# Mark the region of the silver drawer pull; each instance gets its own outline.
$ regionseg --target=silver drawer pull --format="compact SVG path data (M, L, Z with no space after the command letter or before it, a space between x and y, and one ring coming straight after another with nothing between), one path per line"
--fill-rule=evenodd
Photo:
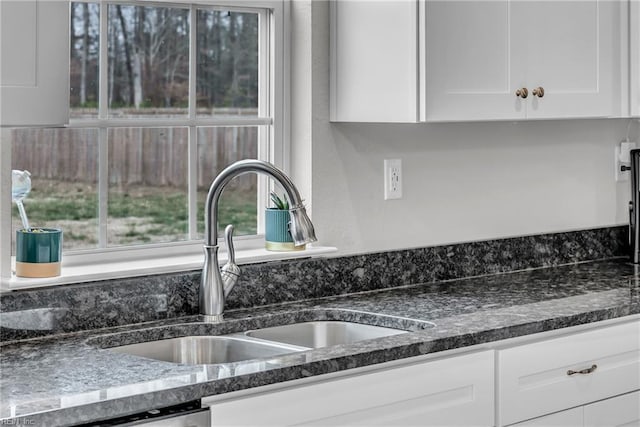
M571 376L576 374L580 374L584 375L589 374L593 372L597 369L597 365L595 364L594 364L589 368L588 368L581 370L576 371L574 370L568 370L566 375Z

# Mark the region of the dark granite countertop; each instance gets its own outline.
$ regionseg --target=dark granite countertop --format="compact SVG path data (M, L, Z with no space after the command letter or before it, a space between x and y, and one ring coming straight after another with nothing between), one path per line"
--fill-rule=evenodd
M593 262L352 294L227 312L222 324L206 324L197 316L13 342L0 346L0 419L20 417L33 425L69 425L138 412L217 394L394 360L640 313L640 278L632 265L618 260ZM413 332L349 344L311 350L280 356L267 360L196 366L180 365L116 353L102 348L152 339L190 335L224 334L293 322L324 319L353 321L402 328Z

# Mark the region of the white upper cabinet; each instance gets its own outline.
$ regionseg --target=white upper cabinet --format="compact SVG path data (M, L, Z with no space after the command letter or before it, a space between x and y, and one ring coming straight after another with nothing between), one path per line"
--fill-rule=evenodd
M418 121L418 97L417 18L418 4L414 1L369 1L347 0L331 2L331 52L330 117L332 121L413 122Z
M426 121L518 119L526 118L526 99L513 95L517 89L526 88L525 69L526 53L521 49L515 49L511 42L511 5L509 1L428 1L424 4L425 32L426 49L423 55L423 79L426 89L421 93L422 103L421 120Z
M621 112L621 30L620 7L623 2L610 0L568 1L518 1L513 2L511 23L518 31L512 41L512 46L526 52L524 77L514 76L514 79L523 78L533 95L527 105L527 118L555 118L619 116ZM537 87L544 88L544 97L535 96Z
M621 1L598 0L543 1L521 0L468 1L430 1L425 1L426 33L424 113L422 119L428 121L469 120L539 119L620 116L622 107L621 88Z
M5 126L29 126L62 125L68 122L69 108L69 2L58 0L0 0L0 125Z
M624 0L426 0L393 2L396 19L376 1L337 0L333 9L332 102L332 120L374 122L469 121L542 119L600 117L618 117L627 113L623 93L628 90L626 60L628 2ZM412 105L418 96L418 120L406 107ZM393 97L386 95L376 98L381 87L395 90ZM416 28L418 41L414 46L411 36ZM412 91L417 76L417 93Z

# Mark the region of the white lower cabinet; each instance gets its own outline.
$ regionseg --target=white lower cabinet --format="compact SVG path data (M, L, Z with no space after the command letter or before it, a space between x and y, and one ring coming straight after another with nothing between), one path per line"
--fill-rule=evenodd
M213 426L289 426L293 425L316 426L486 426L494 426L494 350L480 352L432 361L426 361L303 385L288 387L274 391L210 403Z
M611 426L640 427L640 320L636 316L631 320L545 333L487 344L473 352L424 356L386 364L316 377L205 398L202 403L211 408L212 426L471 426L607 427Z
M587 405L540 417L520 423L511 425L517 427L640 427L640 392L633 392L624 395L611 398Z
M540 341L498 350L496 354L498 369L498 425L507 425L586 404L640 389L640 321L627 323Z
M582 407L579 407L566 410L519 423L513 424L514 427L584 427L584 412Z
M640 427L640 391L635 392L597 402L584 407L584 427Z

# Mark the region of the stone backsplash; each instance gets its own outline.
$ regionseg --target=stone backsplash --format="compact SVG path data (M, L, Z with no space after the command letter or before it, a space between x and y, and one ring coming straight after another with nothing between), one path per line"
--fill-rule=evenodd
M230 310L395 287L567 264L626 256L628 249L628 226L613 227L501 239L331 258L319 258L243 265L241 277L227 301L225 309ZM0 295L0 342L60 333L102 328L198 314L198 291L200 271L184 272L15 291Z

